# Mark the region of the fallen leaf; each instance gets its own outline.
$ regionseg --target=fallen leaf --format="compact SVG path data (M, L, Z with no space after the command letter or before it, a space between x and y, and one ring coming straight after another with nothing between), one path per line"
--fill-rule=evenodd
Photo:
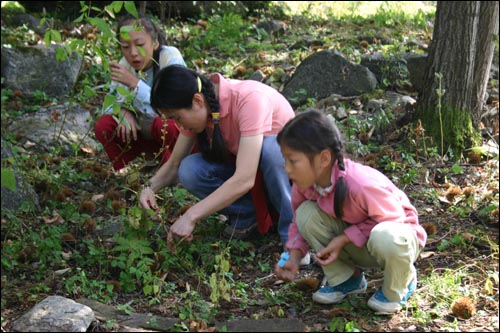
M27 140L23 146L25 149L28 149L32 147L36 146L36 143L32 142L28 140L28 142Z
M296 281L295 285L299 290L306 291L317 290L319 286L319 280L316 278L312 277L310 278L306 278Z
M52 218L46 216L42 216L42 220L47 224L51 224L55 222L57 222L61 224L65 221L64 220L57 212L54 212Z
M59 276L64 274L69 271L71 271L71 269L69 266L68 268L57 270L53 273L57 276Z
M59 113L58 115L57 111L53 110L51 112L51 117L53 121L58 121L59 117Z
M436 254L435 253L434 251L425 251L420 253L420 257L421 259L425 259L430 257Z
M93 195L91 198L91 201L96 202L102 200L104 198L104 194L95 194L97 195Z
M94 156L96 152L95 151L92 147L83 146L82 145L81 150L84 152L92 156Z

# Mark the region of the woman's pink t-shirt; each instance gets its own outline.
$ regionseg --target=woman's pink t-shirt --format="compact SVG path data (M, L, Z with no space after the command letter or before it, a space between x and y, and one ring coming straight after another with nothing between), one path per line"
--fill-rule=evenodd
M289 120L295 116L294 112L291 106L281 93L269 86L260 82L251 80L240 80L226 79L222 75L215 73L210 76L210 80L215 84L219 84L219 94L218 98L220 106L219 126L227 149L233 154L237 155L240 139L241 137L250 136L261 134L265 136L278 133L286 123ZM193 136L195 134L181 128L182 133L189 136ZM213 129L213 124L210 120L208 125L210 134Z

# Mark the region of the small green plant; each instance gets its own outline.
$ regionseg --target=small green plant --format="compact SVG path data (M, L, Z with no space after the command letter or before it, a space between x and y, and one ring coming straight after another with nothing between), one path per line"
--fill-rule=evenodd
M100 281L88 278L85 270L81 268L77 268L77 273L69 278L65 278L64 281L65 287L68 293L72 295L76 298L81 297L88 297L95 300L104 301L109 301L112 299L111 295L113 295L113 286L105 281Z
M199 293L193 290L185 292L180 295L184 301L184 302L176 304L176 307L178 311L178 316L182 321L189 320L202 320L207 322L213 321L216 313L216 308L210 303L202 299Z
M133 313L133 308L127 303L128 304L123 304L117 305L117 309L123 312L124 314L129 315Z
M447 249L452 246L455 246L463 249L467 247L466 241L462 235L458 234L454 235L450 240L446 239L442 240L440 244L436 247L439 251L443 251Z
M407 173L402 176L401 179L402 183L405 184L410 184L414 182L418 177L418 172L416 169L410 168L407 172Z
M137 206L132 206L134 207L129 208L127 213L128 217L127 222L128 220L128 226L133 229L137 231L140 236L145 237L147 232L152 229L153 223L150 217L155 213L151 210L145 210Z
M260 267L261 272L270 272L271 270L271 266L269 262L266 262L258 261L259 269Z
M155 253L151 247L150 241L131 237L126 237L118 236L114 238L118 244L112 249L117 255L111 262L111 266L118 268L120 272L119 276L122 289L129 292L136 290L139 285L146 286L150 285L156 281L151 270L151 266L155 261L147 255ZM152 291L158 291L157 287L153 285L150 287Z
M212 302L217 306L222 298L223 299L230 302L230 294L231 286L229 282L232 280L232 275L230 272L230 247L225 247L220 250L219 254L215 255L215 261L214 268L215 272L211 274L210 278L209 283L211 289L210 298ZM216 243L214 246L217 248L220 248L220 244Z
M436 91L438 98L438 103L437 107L439 116L440 131L441 137L441 157L445 156L444 155L444 136L443 132L442 115L442 97L443 97L445 93L445 89L443 89L442 84L443 73L435 73L435 76L438 81L438 87Z
M104 324L104 328L110 331L112 331L118 328L119 326L116 321L116 319L106 319L105 323Z
M236 52L246 51L245 50L243 41L249 34L251 26L238 14L232 13L227 13L222 15L216 14L208 18L208 26L201 40L199 40L200 46L204 49L212 48L215 45L222 54L228 55L232 55ZM219 38L224 35L223 39Z
M16 180L15 177L14 172L12 168L3 168L2 166L1 171L1 182L2 186L4 186L8 189L14 192L17 192Z
M347 321L347 319L340 317L335 317L330 321L329 326L329 331L334 332L360 332L360 330L357 326L355 322L351 321Z

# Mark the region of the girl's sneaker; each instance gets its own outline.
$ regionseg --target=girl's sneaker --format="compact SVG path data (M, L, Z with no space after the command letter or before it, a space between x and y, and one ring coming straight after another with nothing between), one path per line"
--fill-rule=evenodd
M400 311L402 307L406 302L415 290L417 284L417 280L415 277L410 283L408 287L408 291L401 301L397 302L392 302L387 299L384 294L381 287L370 299L367 304L371 309L377 313L384 314L391 314Z
M364 293L366 290L367 284L363 271L359 276L355 278L351 277L351 278L337 286L332 286L326 285L321 288L313 294L313 301L324 304L333 304L341 302L347 295L351 294Z
M309 252L309 250L303 258L301 258L299 266L306 266L310 265L311 261L311 256Z

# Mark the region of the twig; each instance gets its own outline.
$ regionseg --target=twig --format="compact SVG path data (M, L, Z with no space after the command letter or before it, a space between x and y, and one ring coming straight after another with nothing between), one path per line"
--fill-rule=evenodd
M432 244L438 243L439 242L450 234L452 230L449 230L448 232L444 234L441 238L435 240L427 245L425 248L427 250L435 249L435 246L431 247L429 246Z
M272 273L268 275L261 278L258 278L254 281L258 282L259 281L268 279L274 276L276 274Z

